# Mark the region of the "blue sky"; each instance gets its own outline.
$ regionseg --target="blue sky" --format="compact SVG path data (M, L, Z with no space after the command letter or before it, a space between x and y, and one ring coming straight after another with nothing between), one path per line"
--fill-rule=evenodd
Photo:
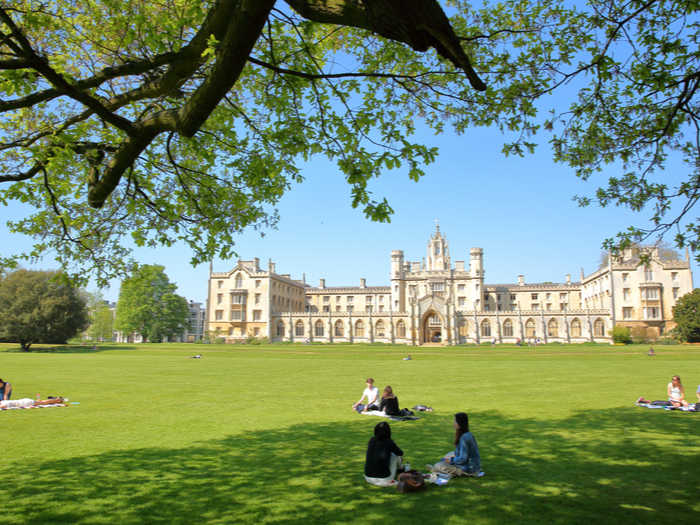
M305 182L295 186L284 196L279 206L281 218L277 230L268 231L264 237L252 231L238 237L237 251L241 259L260 258L265 267L269 258L276 262L278 271L317 285L319 278L325 278L327 286L358 285L360 278L366 278L369 286L388 285L390 253L394 248L403 250L407 260L419 260L425 255L425 247L437 219L449 242L452 260L468 260L470 247L483 247L487 283L516 283L518 274L524 274L526 282L563 281L568 272L574 281L579 279L581 268L588 274L597 268L603 240L631 224L646 225L650 213L633 213L623 208L579 208L572 198L574 194L590 193L607 179L605 173L586 182L577 179L570 168L553 163L548 145L541 146L536 154L520 158L505 158L500 151L504 138L494 129L474 129L461 136L449 133L437 136L426 134L421 139L441 149L437 161L426 168L427 176L417 183L410 181L402 169L388 172L372 182L371 189L378 196L387 196L395 212L390 224L380 224L366 220L360 209L351 209L349 188L333 164L321 158L304 165ZM135 256L140 263L163 264L170 279L178 285L178 293L193 301L206 300L208 265L190 267L188 250L184 245L168 249L138 249ZM1 220L0 239L5 255L29 248L32 240L8 233ZM214 260L214 271L225 271L235 266L235 260ZM120 285L118 281L102 292L108 300L117 300ZM16 205L3 211L6 218L22 216L22 209ZM45 269L57 267L49 257L33 267ZM672 177L679 165L671 163L666 176ZM693 263L693 273L697 274L698 265Z

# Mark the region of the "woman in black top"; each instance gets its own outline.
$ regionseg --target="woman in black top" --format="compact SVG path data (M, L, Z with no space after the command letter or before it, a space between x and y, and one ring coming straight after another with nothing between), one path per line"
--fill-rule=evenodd
M394 394L391 386L386 386L383 392L380 403L379 410L384 412L386 415L397 416L399 415L399 409L398 398Z
M391 438L391 432L389 424L385 422L381 422L374 427L374 436L369 440L366 456L366 460L364 472L366 481L371 484L382 486L388 486L394 484L396 475L399 469L402 465L402 460L403 452L394 442Z

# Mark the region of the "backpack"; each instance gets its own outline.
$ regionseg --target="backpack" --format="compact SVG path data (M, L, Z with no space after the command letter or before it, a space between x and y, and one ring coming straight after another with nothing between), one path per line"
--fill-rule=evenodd
M426 486L423 475L419 472L415 470L411 470L399 474L398 478L397 491L401 493L414 492L424 490Z

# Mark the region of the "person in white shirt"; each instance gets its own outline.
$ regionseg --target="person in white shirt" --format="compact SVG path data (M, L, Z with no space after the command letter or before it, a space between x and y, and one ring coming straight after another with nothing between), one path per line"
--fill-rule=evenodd
M369 377L366 381L366 387L363 392L362 396L359 401L358 401L352 405L352 409L361 412L371 410L378 410L379 404L379 390L374 384L374 379ZM366 405L362 402L366 399Z
M61 397L44 400L34 400L30 398L23 398L15 400L4 400L0 401L0 409L25 408L29 408L33 406L51 405L64 403L64 399Z

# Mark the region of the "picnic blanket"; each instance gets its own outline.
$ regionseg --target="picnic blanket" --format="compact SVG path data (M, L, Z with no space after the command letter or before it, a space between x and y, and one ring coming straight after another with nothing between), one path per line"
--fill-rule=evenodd
M35 405L28 407L16 407L0 408L1 411L10 410L23 410L27 409L46 408L62 407L66 407L68 406L67 402L62 404L44 405Z
M700 413L696 409L694 404L691 404L687 407L680 407L666 406L657 404L640 402L635 402L635 406L653 409L662 409L670 411L676 411L696 413Z
M421 418L414 416L393 416L385 414L383 411L371 410L369 411L359 412L364 415L368 415L388 418L394 421L407 421L418 420Z

